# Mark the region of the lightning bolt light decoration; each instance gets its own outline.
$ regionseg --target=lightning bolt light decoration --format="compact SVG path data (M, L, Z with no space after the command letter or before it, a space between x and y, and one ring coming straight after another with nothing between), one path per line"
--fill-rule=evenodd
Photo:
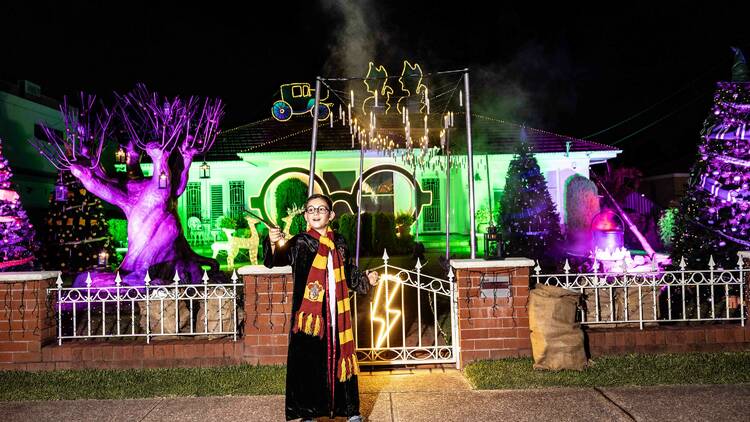
M397 309L391 309L391 304L399 291L401 286L401 282L393 276L382 275L375 294L375 300L371 304L370 313L372 322L376 322L380 324L379 332L373 344L373 348L381 348L385 342L390 332L402 315L401 311ZM385 296L385 301L383 305L384 311L383 315L389 315L391 318L381 317L378 314L380 301ZM395 286L386 295L385 290L385 284L392 281Z

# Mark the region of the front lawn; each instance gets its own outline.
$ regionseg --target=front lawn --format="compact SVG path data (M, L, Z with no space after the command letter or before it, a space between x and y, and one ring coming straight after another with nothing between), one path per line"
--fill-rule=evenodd
M0 371L0 401L30 400L116 399L185 396L260 395L284 394L286 366L262 366L240 365L234 366L210 368L137 369L121 370L71 370L42 372Z
M727 384L750 383L750 352L727 352L725 353L690 353L678 354L607 356L594 359L593 365L584 371L563 371L557 372L533 370L531 358L520 358L480 361L469 364L465 370L465 375L476 389L511 389L561 387L595 387L660 385L675 384Z

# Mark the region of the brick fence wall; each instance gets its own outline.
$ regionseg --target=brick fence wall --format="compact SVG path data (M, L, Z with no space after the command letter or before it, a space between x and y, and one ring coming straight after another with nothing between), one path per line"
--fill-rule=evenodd
M117 339L105 342L92 340L69 342L57 346L54 313L54 296L48 299L46 289L53 286L57 273L50 272L15 274L0 274L0 299L5 303L0 309L0 369L33 370L96 368L189 367L235 364L285 364L291 320L292 277L290 267L269 269L255 266L239 270L244 284L244 328L236 342L229 338L210 340L198 337L175 340L152 339L148 345L144 339ZM503 261L457 260L451 261L456 271L460 368L475 360L531 355L527 303L529 295L529 268L534 262L521 259L507 259ZM645 328L585 329L592 357L605 354L737 350L750 349L750 326L717 323L691 326L664 326Z
M459 322L461 367L472 361L517 356L530 356L529 321L526 307L529 291L529 267L534 265L534 261L510 258L503 261L455 260L451 263L457 270ZM624 328L597 328L585 327L586 345L592 357L610 354L641 353L674 353L698 351L750 350L750 324L742 326L738 323L709 323L693 325L662 325L641 330L637 324ZM481 297L481 281L490 281L496 275L508 276L510 297Z
M743 327L736 323L730 324L708 324L692 326L663 326L643 329L633 328L625 328L603 329L590 328L585 330L589 348L592 357L611 354L640 353L678 353L696 351L733 351L750 349L750 326Z
M42 346L55 338L54 310L48 305L46 289L54 285L58 272L38 272L36 273L4 273L0 285L0 300L2 304L0 311L0 369L35 369L42 360Z
M286 364L292 297L293 281L290 267L268 269L260 267L245 267L238 272L242 275L245 292L245 312L244 353L243 357L245 361L256 364Z
M529 266L534 264L529 260L484 261L480 260L453 260L452 264L456 270L459 333L460 341L460 367L464 367L466 363L476 360L531 355L527 303L529 292ZM507 285L482 285L482 282L497 283L496 279L509 281ZM487 294L482 298L483 286ZM505 290L509 294L503 297Z

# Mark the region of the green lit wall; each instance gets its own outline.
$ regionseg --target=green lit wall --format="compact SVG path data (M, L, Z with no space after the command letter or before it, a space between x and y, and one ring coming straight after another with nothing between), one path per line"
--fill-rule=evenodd
M288 177L297 177L306 182L308 178L309 152L288 152L284 153L242 153L237 161L211 162L211 178L201 180L198 175L199 162L194 162L191 169L190 178L193 194L186 193L180 198L178 210L184 222L188 216L188 207L195 212L195 204L198 197L201 219L214 222L218 214L229 215L238 209L238 195L242 194L244 201L243 207L250 207L251 198L258 197L255 201L261 201L271 219L276 222L274 192L277 185ZM567 155L560 153L536 154L541 168L547 179L548 187L553 200L561 210L564 198L564 181L573 174L577 173L587 177L592 153L578 152ZM474 172L476 207L487 206L489 196L495 197L502 192L511 155L494 155L487 157L483 155L474 157ZM359 166L359 153L355 151L323 151L317 153L316 178L334 180L328 191L337 189L333 185L356 177ZM466 167L457 166L452 169L450 185L450 206L451 234L469 234L469 200L468 175ZM411 185L404 176L396 173L393 177L393 207L395 212L413 210L415 199ZM440 187L437 199L439 203L439 221L431 225L433 233L445 233L445 174L441 171L417 170L417 178L422 189L424 179L437 179ZM397 160L374 153L367 153L364 166L365 170L377 166L387 164L401 166ZM299 172L288 173L272 181L263 197L259 199L261 188L272 175L291 168L300 168ZM419 218L419 229L422 234L428 232L424 211ZM335 208L348 211L348 207L341 201L337 201ZM192 195L192 207L188 206L188 195ZM489 182L487 175L487 158L489 162ZM351 187L338 187L346 191ZM332 179L331 173L339 176Z

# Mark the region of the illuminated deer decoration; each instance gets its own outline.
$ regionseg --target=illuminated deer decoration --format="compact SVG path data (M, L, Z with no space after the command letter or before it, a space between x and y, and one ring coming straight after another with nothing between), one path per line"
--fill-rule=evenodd
M194 157L206 153L215 141L223 111L223 104L219 99L178 98L168 99L151 92L140 83L131 93L116 96L115 104L110 108L96 101L94 96L81 94L81 104L77 109L69 105L66 98L61 108L65 131L61 134L47 127L43 127L48 142L37 140L30 141L58 170L70 170L92 194L122 209L128 221L128 251L120 267L121 272L142 281L147 269L152 279L171 280L177 270L183 283L199 283L202 275L201 264L210 265L212 270L218 271L218 264L215 260L199 256L192 251L183 233L177 212L177 198L186 190L189 169ZM114 140L126 153L127 176L117 178L107 173L101 164L101 155L105 144ZM151 177L144 177L139 161L145 152L154 166Z
M255 225L260 221L249 216L244 217L248 223L251 234L250 238L241 238L231 235L228 237L229 247L227 258L227 264L230 268L234 267L234 259L240 249L247 249L251 264L258 265L257 254L259 243L259 236Z
M299 206L295 205L291 208L287 208L287 216L280 219L284 222L283 234L285 239L291 238L290 231L294 217L300 214L305 210Z

